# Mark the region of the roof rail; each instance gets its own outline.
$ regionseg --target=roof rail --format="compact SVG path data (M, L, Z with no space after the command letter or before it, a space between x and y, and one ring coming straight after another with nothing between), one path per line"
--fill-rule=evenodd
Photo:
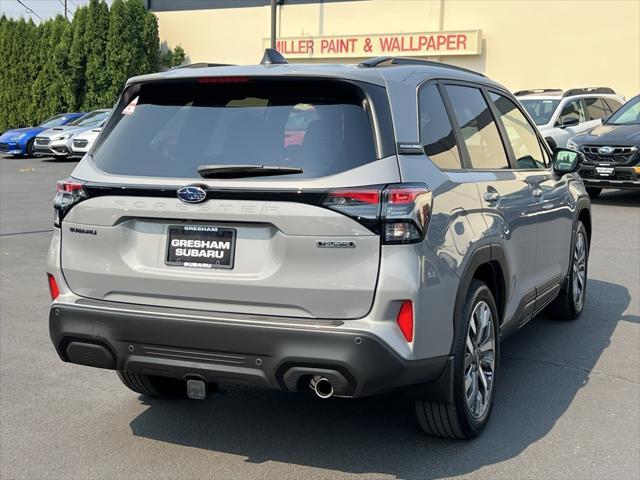
M536 94L540 94L552 92L562 92L562 89L552 88L545 88L541 89L533 89L516 91L513 96L519 96Z
M195 63L177 66L178 67L173 67L173 69L194 68L200 68L217 67L234 66L231 64L209 63L205 62L197 62L199 63Z
M563 97L571 96L575 95L594 94L613 94L617 93L611 88L607 87L586 87L582 88L575 88L567 90L563 95Z
M478 72L461 67L443 63L415 58L400 57L384 56L376 57L364 61L358 64L358 67L363 68L372 68L382 66L405 65L417 65L437 67L452 69L484 77L486 76Z

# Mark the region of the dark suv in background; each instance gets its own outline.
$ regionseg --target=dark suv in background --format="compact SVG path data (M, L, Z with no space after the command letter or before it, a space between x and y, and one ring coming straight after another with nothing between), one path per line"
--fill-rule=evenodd
M612 115L605 120L603 124L572 138L568 143L568 148L578 150L584 154L584 161L579 172L586 186L591 198L596 198L601 192L603 188L624 189L640 189L640 94L631 99Z
M577 174L580 153L562 148L552 152L516 99L501 85L477 73L437 63L385 57L353 65L289 65L276 51L268 51L262 65L186 68L131 79L94 147L67 179L58 182L53 237L47 261L51 294L50 337L62 361L115 370L126 387L145 395L204 398L217 382L238 382L292 392L312 389L318 397L357 397L401 389L412 395L419 424L431 435L468 439L479 434L489 419L500 371L500 342L549 305L558 319L575 320L584 309L591 228L590 201Z

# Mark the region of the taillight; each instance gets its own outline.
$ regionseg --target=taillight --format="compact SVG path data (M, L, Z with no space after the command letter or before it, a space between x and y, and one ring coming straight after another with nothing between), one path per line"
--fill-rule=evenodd
M54 227L60 227L62 220L71 208L72 206L89 197L84 189L84 183L70 177L66 179L58 181L56 187L56 195L54 199Z
M408 343L413 341L414 321L413 310L413 306L411 301L408 300L403 302L397 316L397 323L400 330Z
M47 272L48 282L49 288L52 301L56 299L59 295L59 289L56 282L55 278L52 274L48 273Z
M432 194L424 184L392 184L385 187L371 187L336 189L328 192L323 201L323 207L338 211L355 219L376 233L380 233L383 243L414 243L422 240L427 228L431 211Z

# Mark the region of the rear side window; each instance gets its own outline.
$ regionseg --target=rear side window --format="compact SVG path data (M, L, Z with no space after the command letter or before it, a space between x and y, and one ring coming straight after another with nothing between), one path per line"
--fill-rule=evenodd
M587 113L590 120L595 120L600 119L608 115L606 106L601 98L595 97L583 98L587 109Z
M478 169L509 169L509 163L497 127L490 110L480 90L472 87L449 85L445 87L449 97L469 155L472 167Z
M103 142L93 154L94 163L103 171L114 174L158 177L199 178L198 167L202 165L258 165L300 167L304 173L291 175L286 178L309 178L332 175L376 160L375 143L368 111L364 108L365 97L358 87L345 82L277 79L263 80L232 76L228 82L212 79L148 83L140 86L135 100L114 113L115 121Z
M586 121L586 116L582 104L579 100L574 100L567 103L563 108L560 115L558 123L562 123L568 118L577 118L580 123Z
M421 88L419 95L420 139L426 154L440 169L461 169L460 158L454 132L438 89L435 84L430 84Z
M603 99L609 108L612 113L615 113L622 105L621 103L615 100L608 98L607 99Z
M517 168L522 169L541 169L545 168L545 158L537 136L533 128L518 107L507 97L491 92L490 96L499 113L509 141L515 156Z

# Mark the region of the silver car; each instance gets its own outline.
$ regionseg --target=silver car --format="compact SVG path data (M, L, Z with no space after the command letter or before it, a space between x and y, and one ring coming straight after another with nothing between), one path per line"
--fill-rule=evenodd
M504 87L477 73L433 62L384 57L353 65L289 65L279 53L268 50L262 65L185 68L130 79L97 142L68 178L58 182L53 236L48 257L48 277L52 300L49 319L51 339L62 361L117 371L124 385L143 395L203 398L220 382L235 382L293 392L312 390L319 398L367 396L400 388L414 399L418 422L428 434L468 439L479 434L488 421L500 378L500 342L548 306L559 319L574 320L584 310L591 229L590 201L578 176L580 153L562 148L552 153L518 102Z
M55 127L44 131L36 136L34 146L34 150L35 154L53 156L59 158L66 158L70 156L72 152L72 141L75 135L85 132L102 125L110 115L112 109L99 109L91 112L65 126Z
M593 87L591 88L576 88L565 91L558 89L522 90L514 94L522 104L538 127L540 132L552 149L557 147L568 148L568 142L573 136L587 131L599 125L625 102L624 97L615 94L613 89L606 87Z
M71 156L82 156L88 152L92 147L99 135L102 129L102 124L97 128L91 128L90 130L78 133L74 136L72 140L71 151Z

